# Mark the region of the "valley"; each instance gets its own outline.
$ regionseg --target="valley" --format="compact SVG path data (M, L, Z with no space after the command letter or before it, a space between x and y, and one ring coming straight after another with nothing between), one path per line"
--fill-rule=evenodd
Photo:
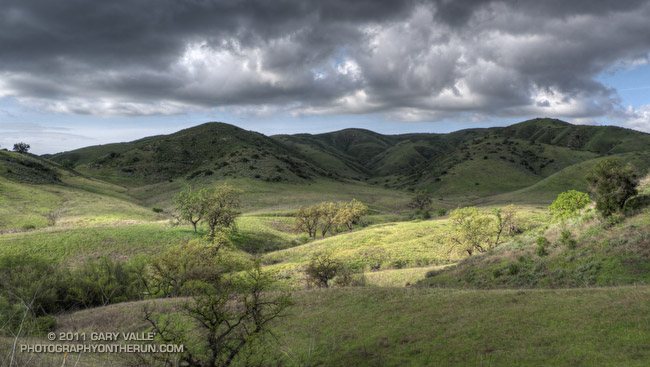
M16 339L43 342L47 331L150 333L152 325L145 320L143 309L150 306L165 314L180 315L184 302L211 286L209 281L192 276L192 269L228 279L243 276L256 264L274 279L267 294L292 294L284 316L269 322L276 337L256 340L267 353L263 365L310 366L515 366L568 365L644 366L650 358L650 307L650 134L614 127L572 125L555 119L534 119L507 127L463 130L447 134L384 135L357 128L328 133L267 136L222 123L208 123L167 135L40 156L0 150L0 277L0 320L6 320L0 331L0 366L7 366ZM555 221L547 208L566 190L590 191L585 176L611 157L634 167L640 178L633 206L614 222L602 218L592 203L568 220ZM233 230L223 231L225 245L215 254L203 253L210 227L200 221L196 233L188 221L179 221L177 194L188 187L197 190L223 185L239 190L241 203ZM473 207L485 218L502 219L495 215L512 203L517 225L488 251L469 254L454 241L458 229L455 209ZM350 228L339 226L313 238L296 226L297 211L321 203L349 202L354 199L367 206L367 212ZM321 288L306 280L305 269L321 254L340 265L338 276ZM157 365L155 361L127 356L71 355L79 366ZM61 365L63 355L22 354L17 365ZM169 271L176 266L185 285L163 291L159 267ZM422 191L430 197L426 215L414 209L412 198ZM29 298L41 303L28 322L23 303ZM185 342L202 345L191 332Z

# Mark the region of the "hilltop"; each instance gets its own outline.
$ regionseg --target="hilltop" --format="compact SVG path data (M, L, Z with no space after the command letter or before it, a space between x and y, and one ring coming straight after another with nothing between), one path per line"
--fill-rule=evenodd
M222 179L231 177L242 178L253 178L273 182L296 182L320 176L325 176L326 172L306 160L298 153L259 133L247 131L226 123L207 123L172 134L150 137L131 142L89 147L54 155L50 158L55 162L71 161L77 171L112 182L137 186L167 181L181 178L189 180L210 176L214 179Z

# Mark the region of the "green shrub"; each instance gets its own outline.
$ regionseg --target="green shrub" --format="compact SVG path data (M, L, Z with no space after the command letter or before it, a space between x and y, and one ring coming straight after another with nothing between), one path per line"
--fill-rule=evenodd
M569 190L558 195L557 199L552 204L549 208L549 210L553 215L553 220L562 220L574 217L578 215L580 209L582 209L588 205L590 201L588 194L573 190Z
M341 268L340 264L336 261L332 259L331 255L327 253L317 253L312 256L311 262L305 267L305 272L309 285L315 285L320 288L329 288L329 281L333 279L338 273Z
M539 236L536 241L537 245L540 246L545 246L549 244L549 242L546 237L542 236Z
M631 166L624 167L619 159L611 158L600 160L596 165L593 170L586 178L591 185L591 190L596 194L596 209L600 212L603 217L608 217L615 213L620 212L624 207L627 200L637 194L638 176L635 171Z
M334 279L333 280L335 285L340 287L357 286L364 286L368 283L364 273L353 267L348 265L340 266Z
M577 245L577 241L576 240L572 238L572 233L568 230L564 230L561 234L560 243L570 249L574 249Z
M154 207L152 208L153 212L158 213L162 213L163 211L163 209L159 207Z
M501 269L494 269L492 273L492 274L494 278L498 278L503 275Z
M56 318L55 318L51 316L39 316L41 317L36 318L35 322L36 330L37 333L46 333L55 330L58 326Z
M512 263L514 264L510 264L508 268L508 274L511 275L516 275L519 271L519 266L520 265Z

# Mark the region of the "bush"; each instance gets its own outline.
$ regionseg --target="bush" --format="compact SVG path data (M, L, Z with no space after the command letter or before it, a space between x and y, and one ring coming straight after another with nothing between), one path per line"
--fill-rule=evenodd
M162 213L163 211L163 209L159 207L154 207L152 208L153 212L158 213Z
M51 316L43 316L36 318L35 322L36 326L36 331L39 333L46 333L55 330L58 326L56 318L55 318Z
M549 244L549 242L546 237L542 236L539 236L536 241L537 245L540 246L545 246Z
M311 260L305 269L308 284L313 284L321 288L329 288L329 281L333 279L337 274L340 268L339 263L332 259L330 254L324 253L318 253L313 255Z
M572 238L572 233L568 230L564 230L561 234L560 243L570 249L574 249L577 245L577 241L576 240Z
M553 215L553 220L562 220L577 216L580 210L587 206L590 202L588 194L573 190L569 190L558 195L557 199L552 204L549 208L549 210Z
M61 213L61 210L51 210L53 211L49 211L43 215L47 218L46 219L49 227L50 226L54 226L56 223Z
M333 280L335 285L340 287L355 286L364 286L368 283L364 273L361 271L348 265L344 265L339 267L337 274Z
M510 264L508 268L508 274L511 275L516 275L519 271L519 266L520 265L512 263L514 264Z
M596 164L593 170L586 178L591 185L591 190L596 194L596 209L600 212L603 217L608 217L615 213L620 213L629 199L637 194L638 177L634 169L630 166L624 167L618 159L608 158L600 161Z

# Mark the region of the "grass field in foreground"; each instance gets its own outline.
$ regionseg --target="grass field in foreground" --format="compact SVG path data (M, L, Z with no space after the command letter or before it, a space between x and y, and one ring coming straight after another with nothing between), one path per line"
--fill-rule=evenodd
M629 287L549 290L509 290L487 291L371 287L306 291L294 293L293 298L296 303L289 311L289 315L272 325L280 343L267 347L289 366L496 366L647 366L650 355L650 287ZM59 316L59 331L120 331L143 330L147 327L141 316L143 302L132 302ZM90 355L83 355L77 366L90 366L99 362ZM161 310L169 309L183 300L159 300ZM105 365L120 366L119 356L103 356Z

